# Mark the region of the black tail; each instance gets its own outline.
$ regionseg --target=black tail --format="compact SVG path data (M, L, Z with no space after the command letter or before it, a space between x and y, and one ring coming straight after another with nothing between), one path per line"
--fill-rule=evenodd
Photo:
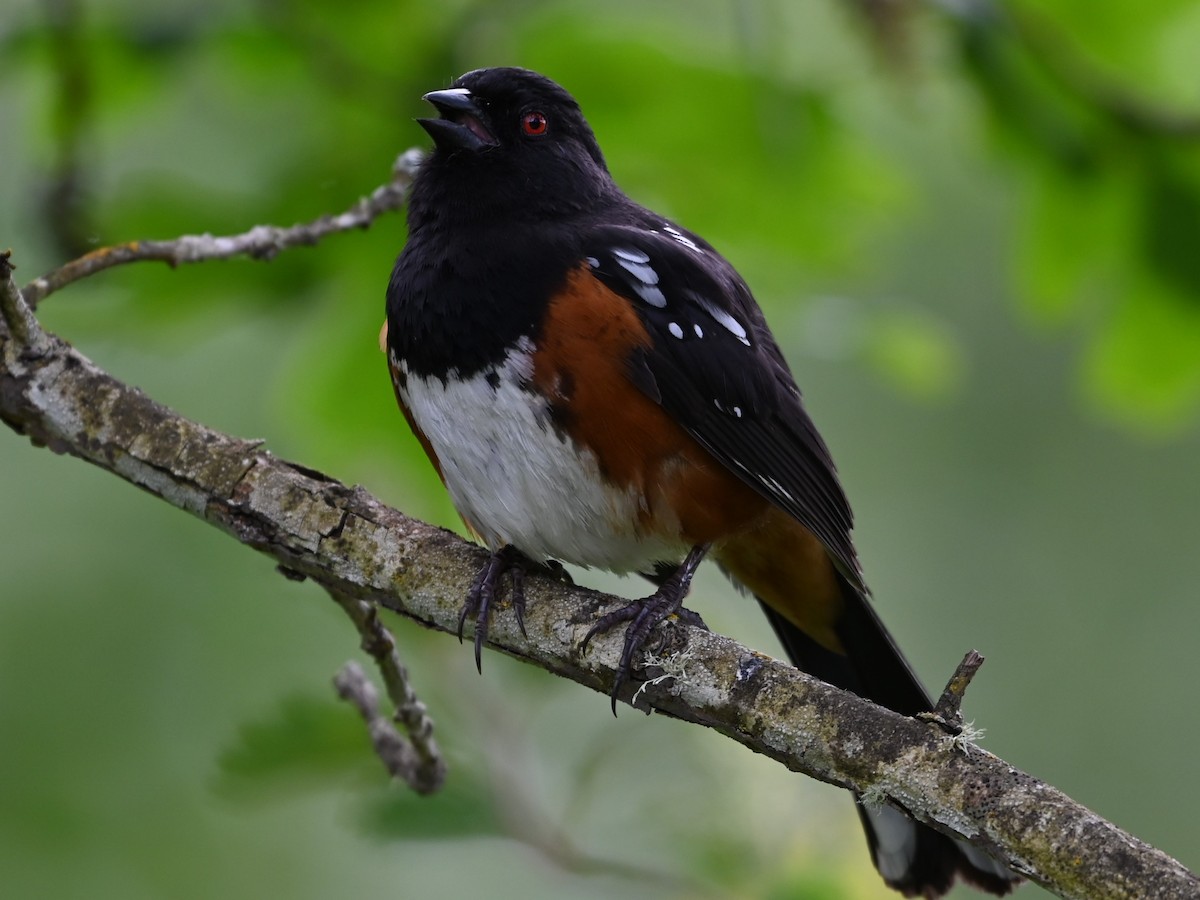
M907 716L932 709L930 698L897 648L891 636L865 598L848 584L843 583L844 608L835 631L847 653L843 655L827 650L763 602L762 607L792 662L799 668L835 686L846 689ZM982 851L921 824L893 807L867 807L856 800L873 861L887 884L907 896L940 897L950 889L957 875L982 890L998 895L1009 894L1020 877Z

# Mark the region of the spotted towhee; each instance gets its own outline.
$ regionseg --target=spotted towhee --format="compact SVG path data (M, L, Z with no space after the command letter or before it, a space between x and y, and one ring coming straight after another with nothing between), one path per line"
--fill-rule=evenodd
M657 592L599 620L588 636L629 621L614 698L652 628L679 610L699 561L710 554L734 582L757 597L793 662L807 672L909 716L932 708L928 697L870 606L851 536L852 517L827 447L808 416L786 362L744 280L705 240L630 200L612 180L595 137L574 99L561 86L527 69L497 68L468 72L447 89L425 95L441 117L418 120L437 144L414 181L408 211L409 237L388 286L386 346L398 403L468 526L493 552L464 605L463 617L475 616L477 660L497 582L512 570L515 613L522 615L521 566L551 560L645 574L658 584ZM886 883L908 895L941 896L958 876L994 894L1006 894L1018 878L984 852L916 822L895 808L858 805L873 858Z

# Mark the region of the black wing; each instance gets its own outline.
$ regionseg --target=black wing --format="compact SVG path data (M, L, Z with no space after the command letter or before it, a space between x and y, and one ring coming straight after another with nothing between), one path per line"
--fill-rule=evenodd
M865 590L851 538L852 514L827 448L804 408L795 381L746 284L729 263L701 238L656 217L642 227L598 225L588 230L584 248L588 263L599 280L634 303L654 342L652 349L633 360L632 378L642 391L664 407L691 435L743 481L803 524L826 546L845 577L860 590Z

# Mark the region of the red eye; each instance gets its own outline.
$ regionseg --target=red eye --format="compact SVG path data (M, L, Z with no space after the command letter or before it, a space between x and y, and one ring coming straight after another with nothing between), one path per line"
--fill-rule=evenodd
M548 125L548 121L546 117L543 113L536 111L526 112L522 117L521 122L522 131L525 135L533 137L539 137L547 133Z

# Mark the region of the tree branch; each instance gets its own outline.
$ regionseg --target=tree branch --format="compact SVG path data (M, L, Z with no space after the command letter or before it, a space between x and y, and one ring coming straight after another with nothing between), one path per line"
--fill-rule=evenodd
M378 711L378 696L362 669L352 662L344 667L334 681L339 695L353 703L366 721L377 754L393 777L401 778L418 794L432 794L441 788L446 778L446 763L433 736L433 723L411 685L408 673L398 655L394 638L379 619L378 608L374 603L339 592L336 588L326 585L326 589L356 625L362 637L362 649L372 656L383 676L389 698L395 707L394 721L403 726L409 736L407 742Z
M181 264L227 259L243 255L258 260L270 260L283 250L293 246L314 245L327 235L369 226L378 215L402 209L408 187L422 157L421 151L412 149L397 158L393 168L392 179L339 215L322 217L312 222L284 228L262 224L242 234L231 236L187 235L168 241L134 241L97 249L27 284L21 292L29 307L34 310L47 296L66 285L114 266L146 260L165 262L173 268Z
M486 554L452 534L406 517L357 487L349 487L308 468L279 459L255 443L189 421L106 373L60 338L41 330L5 262L0 267L4 319L0 329L0 419L36 444L88 461L191 513L273 559L290 575L311 576L340 601L382 606L439 631L456 632L461 601ZM800 773L894 804L938 828L963 835L1057 894L1069 898L1196 897L1200 882L1178 862L1117 828L1056 790L982 750L960 751L969 744L931 724L897 715L716 634L688 628L686 653L676 657L671 676L642 686L639 703L674 717L712 728ZM540 577L529 577L525 637L508 614L497 615L487 640L496 649L603 693L610 688L619 654L620 634L602 636L585 657L576 648L598 613L626 601ZM36 297L102 268L79 261L33 284ZM636 690L630 685L622 694L627 702Z
M961 712L961 706L964 699L966 690L984 662L984 657L975 650L970 650L964 657L949 680L945 689L931 712L917 715L923 720L936 723L948 733L954 735L963 734L966 730Z
M3 346L4 353L10 352L14 348L21 352L40 354L49 348L49 340L22 293L11 278L15 267L11 261L11 250L5 250L0 253L0 315L11 338Z

